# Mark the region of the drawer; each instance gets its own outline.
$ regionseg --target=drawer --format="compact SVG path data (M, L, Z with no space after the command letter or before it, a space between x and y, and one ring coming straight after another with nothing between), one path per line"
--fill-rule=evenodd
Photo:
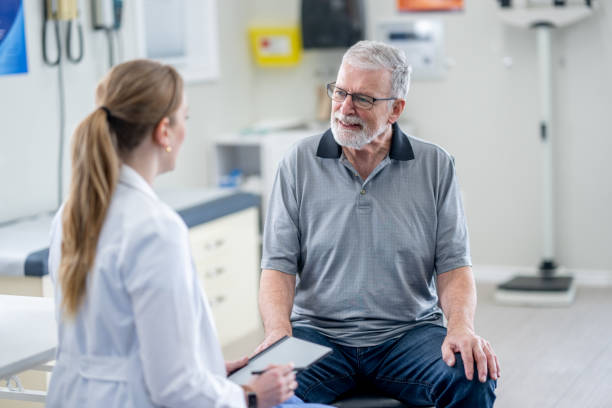
M220 251L227 251L230 246L236 249L240 248L240 242L250 242L257 243L257 210L253 208L241 212L236 214L229 215L207 223L190 228L189 234L193 255L198 257L201 253L204 256Z
M258 224L257 209L251 208L189 229L189 234L194 264L201 284L212 310L221 343L225 345L260 327L260 321L257 303L258 273L259 269Z
M207 296L235 292L241 292L246 295L251 292L256 293L258 288L258 270L252 268L248 269L244 268L231 270L224 270L220 269L211 269L212 273L220 273L219 275L211 277L203 277L199 274L200 283Z
M233 289L217 293L207 294L208 299L218 332L221 344L225 345L242 337L246 334L259 328L261 324L257 304L257 296L255 290L244 290L244 288L234 287Z
M236 281L250 280L256 284L259 269L258 250L252 243L250 246L245 246L242 251L232 252L223 252L207 257L203 255L197 258L194 257L194 264L199 278L206 287L210 287L218 282L222 282L226 281L230 284Z
M242 234L244 235L235 236L228 240L218 240L219 245L208 245L211 241L205 243L191 242L192 254L194 261L198 266L202 265L223 263L225 260L238 258L255 257L255 262L257 262L258 252L258 246L255 238L249 234Z

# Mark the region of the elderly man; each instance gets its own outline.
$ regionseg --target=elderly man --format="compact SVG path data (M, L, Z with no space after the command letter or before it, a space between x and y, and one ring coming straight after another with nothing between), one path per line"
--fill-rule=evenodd
M331 129L321 135L304 139L291 149L280 163L270 200L264 234L261 283L259 301L266 337L258 349L263 349L282 336L290 335L333 347L332 354L298 375L297 395L307 401L329 403L353 389L366 385L409 404L445 407L491 407L495 398L494 391L500 370L497 357L487 341L475 334L473 323L476 301L466 224L452 157L437 145L403 134L396 123L404 108L409 85L410 68L402 52L383 43L362 41L350 48L344 56L335 82L326 86L332 102ZM443 312L447 319L447 328L443 324Z

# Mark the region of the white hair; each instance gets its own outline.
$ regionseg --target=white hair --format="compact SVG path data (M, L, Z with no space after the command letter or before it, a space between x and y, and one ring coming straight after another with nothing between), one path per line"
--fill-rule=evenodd
M411 73L411 68L404 52L393 46L377 41L359 41L347 50L342 59L342 64L346 63L357 68L364 69L387 69L391 74L391 90L393 98L406 99L409 90Z

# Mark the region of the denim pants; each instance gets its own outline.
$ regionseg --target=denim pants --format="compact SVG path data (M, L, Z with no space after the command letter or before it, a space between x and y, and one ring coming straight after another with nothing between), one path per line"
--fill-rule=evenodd
M454 367L450 367L442 360L441 347L446 335L446 328L437 325L429 324L413 328L400 337L372 347L350 347L336 344L312 328L293 327L293 336L333 348L333 353L298 374L297 379L299 385L295 395L306 401L330 404L343 394L355 389L369 388L399 400L408 405L421 406L434 405L438 407L492 407L495 399L496 381L489 378L484 384L479 381L476 371L472 381L466 379L460 353L455 354L456 362Z

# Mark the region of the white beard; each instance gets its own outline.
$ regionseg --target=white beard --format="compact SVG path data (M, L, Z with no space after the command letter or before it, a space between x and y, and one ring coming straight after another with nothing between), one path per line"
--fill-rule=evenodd
M344 115L337 110L332 116L330 121L332 133L337 144L346 147L353 148L359 150L382 134L387 129L387 124L383 124L379 129L371 129L367 126L365 124L363 120L357 116L348 116ZM352 130L344 128L338 124L337 120L340 120L345 123L350 124L357 124L361 126L361 130Z

